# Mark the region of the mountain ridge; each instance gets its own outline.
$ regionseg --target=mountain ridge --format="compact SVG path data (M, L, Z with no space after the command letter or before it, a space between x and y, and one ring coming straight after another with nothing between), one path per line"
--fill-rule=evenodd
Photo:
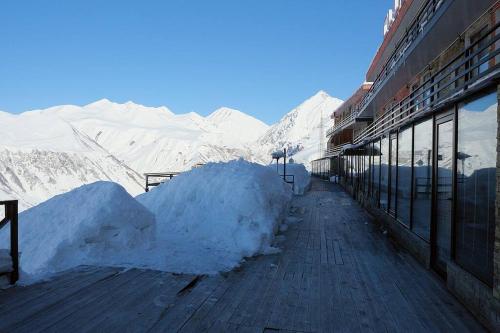
M0 179L0 198L19 198L23 200L23 207L27 208L58 194L83 184L103 179L118 182L134 195L142 191L142 172L184 171L199 163L226 161L239 158L262 164L269 164L270 152L288 147L290 157L305 164L318 153L319 125L322 114L324 122L341 101L320 90L282 117L278 122L270 126L259 120L238 110L227 107L218 108L205 117L193 112L182 114L175 114L166 107L148 107L130 101L122 104L103 99L83 106L71 105L54 106L46 109L28 111L15 115L0 111L0 120L10 129L3 132L4 138L0 143L0 173L8 176Z

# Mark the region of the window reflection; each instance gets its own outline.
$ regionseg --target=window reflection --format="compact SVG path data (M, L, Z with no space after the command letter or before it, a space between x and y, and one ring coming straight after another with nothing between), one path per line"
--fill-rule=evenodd
M399 133L398 144L398 174L397 176L398 180L397 184L398 188L397 193L397 216L400 221L409 227L410 219L411 188L412 184L411 180L412 142L412 128L407 128Z
M388 208L388 187L389 183L388 179L389 175L389 139L386 137L381 140L381 165L380 169L381 173L380 186L380 207L385 210L389 209Z
M414 126L414 156L413 160L414 170L413 181L414 185L413 190L413 209L412 213L413 217L412 226L412 230L418 235L429 242L430 236L431 206L432 188L432 147L433 127L432 118Z
M379 186L380 180L379 182L380 172L380 140L378 140L373 143L372 171L372 196L374 200L374 201L378 206L379 192Z
M394 136L391 140L390 151L391 149L390 162L390 185L391 189L390 194L391 198L390 199L389 208L392 214L396 216L397 202L397 146L397 136Z
M456 246L456 261L466 269L491 285L493 274L493 250L495 221L496 169L497 103L497 96L495 92L466 104L461 105L458 112L458 149L456 157L457 171L457 223Z

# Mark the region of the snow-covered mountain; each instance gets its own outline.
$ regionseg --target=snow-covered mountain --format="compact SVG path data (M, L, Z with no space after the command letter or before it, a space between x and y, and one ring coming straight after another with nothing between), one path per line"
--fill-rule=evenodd
M287 146L296 161L308 163L319 150L321 117L324 117L324 131L328 127L329 115L342 102L321 91L287 114L276 124L270 127L262 122L237 110L223 107L204 117L194 112L176 115L165 107L149 107L130 102L120 104L104 99L84 106L66 105L31 111L16 115L0 112L0 123L3 130L0 145L0 198L20 198L24 209L80 185L100 180L110 180L120 183L133 195L141 192L143 187L142 174L146 172L177 171L187 170L197 163L233 160L242 157L247 160L265 164L270 162L270 152Z
M332 124L330 116L343 102L342 100L332 97L324 91L320 91L313 96L305 101L288 113L277 123L270 127L266 133L258 140L258 145L268 153L280 149L287 148L290 156L298 163L302 163L308 167L311 161L319 156L320 150L326 148L326 131Z
M34 112L56 116L72 124L75 128L88 135L123 162L140 173L159 171L180 171L190 169L194 164L215 161L225 161L242 156L254 161L250 150L246 147L246 143L253 141L268 129L267 125L236 110L221 108L205 118L193 112L179 115L175 115L165 107L151 108L129 102L122 104L114 103L107 100L102 100L82 107L72 106L62 106Z
M2 138L0 142L0 199L16 198L20 200L20 208L24 209L32 206L53 196L70 190L83 184L90 183L100 180L110 180L120 183L132 194L139 194L144 187L141 175L120 161L89 137L68 123L56 117L39 113L28 112L20 115L13 115L8 113L0 112L0 122L2 129Z
M269 126L262 122L237 110L225 107L223 107L218 109L208 116L207 118L223 136L225 141L229 143L233 141L240 143L247 143L255 141L269 129Z

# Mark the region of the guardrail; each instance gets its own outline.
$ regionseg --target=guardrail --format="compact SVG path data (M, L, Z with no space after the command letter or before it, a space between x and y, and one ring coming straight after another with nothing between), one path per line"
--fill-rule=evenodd
M180 174L180 172L161 172L159 173L145 173L144 175L146 180L145 191L146 192L148 192L150 187L158 186L159 185L165 182L167 178L170 179ZM153 181L149 180L153 179Z
M480 38L469 46L462 52L450 61L439 71L420 84L411 94L381 116L355 136L354 140L355 144L363 142L363 140L378 136L385 132L395 129L403 125L416 116L424 113L439 106L452 97L470 89L475 84L488 77L498 73L499 65L496 59L500 53L500 49L497 45L500 35L495 32L500 27L498 23Z
M326 157L330 157L335 156L339 154L343 147L344 147L348 144L343 144L341 145L340 145L328 148L325 150L324 151L323 156Z
M419 15L408 29L404 36L399 43L379 74L368 91L361 100L352 110L350 115L337 124L336 124L327 131L327 136L329 136L347 125L356 118L359 113L364 109L378 92L379 89L386 78L389 77L396 68L401 59L406 56L406 52L410 47L422 33L425 27L445 1L450 1L448 0L432 0L427 3L425 7L421 10Z
M294 175L292 174L288 174L290 175L279 175L282 176L285 183L292 184L292 190L294 193L294 186L295 182ZM291 180L288 180L287 177L291 177Z
M4 206L5 212L5 216L0 222L0 229L1 229L10 223L10 255L12 259L12 270L5 272L0 272L0 276L3 275L10 275L10 283L14 284L18 281L19 277L19 262L18 219L18 200L9 200L7 201L0 201L0 206Z
M335 133L335 132L340 130L351 123L352 122L354 122L357 115L357 111L352 110L350 114L346 117L327 130L326 137L330 136Z
M430 0L420 12L418 16L413 23L407 30L404 36L396 47L390 58L386 62L383 68L374 81L373 84L367 93L356 107L356 113L365 108L377 93L383 82L396 68L401 59L406 56L406 52L410 47L422 33L425 27L445 1L450 1L448 0Z

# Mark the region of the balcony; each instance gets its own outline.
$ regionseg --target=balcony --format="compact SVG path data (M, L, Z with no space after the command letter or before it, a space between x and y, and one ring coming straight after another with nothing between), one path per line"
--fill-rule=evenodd
M343 118L340 122L336 122L335 125L328 129L326 135L328 137L334 134L344 128L354 123L356 118L357 113L354 109L347 117Z
M499 41L500 37L499 25L498 23L486 32L477 40L420 85L407 97L386 112L354 137L354 143L358 144L392 130L399 128L414 119L432 111L440 110L468 93L472 93L488 85L500 76L500 68L499 61L500 45ZM361 108L366 104L366 100L361 100Z
M372 116L392 98L398 91L402 87L419 73L443 51L445 46L451 45L475 20L488 10L495 1L491 0L477 0L473 1L465 0L429 0L416 17L414 22L407 30L404 36L396 46L380 72L375 79L372 87L359 104L359 117Z

